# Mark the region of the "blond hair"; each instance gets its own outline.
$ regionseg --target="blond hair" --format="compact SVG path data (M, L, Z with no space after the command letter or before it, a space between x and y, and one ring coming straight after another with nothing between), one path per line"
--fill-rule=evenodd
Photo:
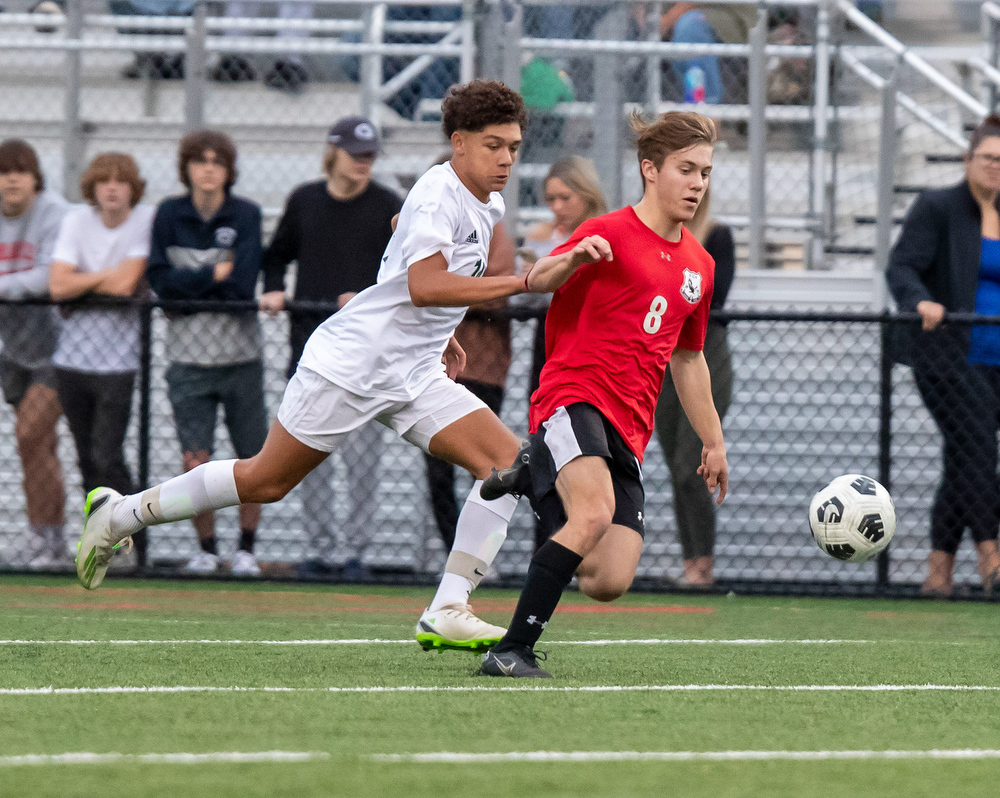
M570 156L554 163L543 180L543 189L551 179L559 179L574 193L581 197L585 204L584 221L607 213L607 204L599 183L599 179L596 169L591 161L580 156Z

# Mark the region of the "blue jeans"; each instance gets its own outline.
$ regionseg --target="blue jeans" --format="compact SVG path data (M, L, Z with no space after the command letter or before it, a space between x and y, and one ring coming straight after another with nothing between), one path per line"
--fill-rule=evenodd
M720 43L715 31L708 23L702 11L692 10L679 17L675 24L671 39L675 43L698 44L707 44ZM722 102L722 83L717 56L703 56L693 59L674 61L674 68L679 72L682 86L687 69L697 65L703 70L705 78L705 103L710 104L718 104Z

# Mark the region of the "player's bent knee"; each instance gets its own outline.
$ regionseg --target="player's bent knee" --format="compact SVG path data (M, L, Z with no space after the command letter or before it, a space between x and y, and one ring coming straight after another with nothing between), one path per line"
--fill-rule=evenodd
M235 470L236 483L241 503L246 504L267 504L279 501L285 497L296 485L297 481L287 475L273 472L263 467L254 457L249 460L238 461Z
M619 580L598 577L592 578L580 577L579 582L580 591L595 601L606 603L614 601L621 597L628 591L631 581L626 582Z
M594 545L597 543L611 525L613 520L613 509L599 505L593 505L573 513L572 521L591 538Z

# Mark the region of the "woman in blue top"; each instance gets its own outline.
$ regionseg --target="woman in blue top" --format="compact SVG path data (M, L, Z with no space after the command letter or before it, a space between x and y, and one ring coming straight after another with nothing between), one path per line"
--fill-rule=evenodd
M949 595L952 590L952 574L958 545L966 527L971 532L979 558L978 569L986 594L1000 586L1000 557L997 546L1000 511L997 434L1000 429L1000 327L948 324L947 312L973 312L1000 316L1000 117L992 114L972 132L965 160L965 180L955 187L924 192L911 208L890 258L887 274L888 285L901 311L916 311L921 317L920 331L914 330L910 355L917 386L943 437L943 477L932 508L929 571L921 589L928 595Z

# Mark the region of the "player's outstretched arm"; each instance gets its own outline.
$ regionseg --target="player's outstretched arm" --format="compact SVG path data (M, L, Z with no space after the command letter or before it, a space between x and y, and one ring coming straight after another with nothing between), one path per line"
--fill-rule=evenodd
M531 293L545 293L554 291L564 284L576 271L582 265L602 260L613 261L613 256L609 242L601 236L595 235L583 238L573 249L557 255L540 258L531 268L525 280L525 285Z
M722 503L728 490L728 466L721 422L712 398L710 373L703 352L677 348L672 353L670 363L671 375L681 404L694 430L703 442L702 463L697 471L705 480L710 491L714 492L718 488L717 503Z
M440 251L429 257L414 263L408 268L408 286L411 300L416 307L460 307L525 293L524 282L520 276L472 277L449 272L447 260Z

